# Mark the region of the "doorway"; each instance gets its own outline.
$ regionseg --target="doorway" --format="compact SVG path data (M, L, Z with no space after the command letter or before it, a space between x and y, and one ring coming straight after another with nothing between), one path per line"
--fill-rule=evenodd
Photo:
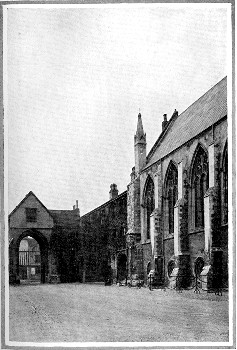
M127 258L126 254L120 254L117 259L117 281L120 282L121 282L127 279Z
M30 236L26 236L21 240L19 248L19 276L21 283L34 282L40 282L41 280L41 258L40 247L38 243L34 238Z

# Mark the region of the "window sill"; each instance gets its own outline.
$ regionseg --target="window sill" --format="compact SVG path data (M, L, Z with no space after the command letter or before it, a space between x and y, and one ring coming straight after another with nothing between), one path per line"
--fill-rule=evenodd
M150 241L152 240L148 239L146 240L141 244L150 244L152 242Z
M167 240L174 239L174 235L166 235L168 236L164 237L164 241Z
M227 223L223 223L222 222L221 227L228 227L228 222Z
M198 228L190 230L189 235L201 233L204 233L204 228L202 227L203 228Z

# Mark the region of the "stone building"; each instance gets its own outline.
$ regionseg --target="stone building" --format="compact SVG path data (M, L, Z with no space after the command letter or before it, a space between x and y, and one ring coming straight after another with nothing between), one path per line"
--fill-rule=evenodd
M111 184L109 193L110 197L109 201L105 203L86 214L81 217L81 233L84 244L83 251L83 281L104 281L108 280L119 281L125 280L127 276L127 258L126 245L127 219L127 190L120 194L118 192L116 184Z
M80 251L80 239L79 234L80 218L79 209L75 206L73 210L48 210L33 192L29 192L25 197L9 215L9 279L10 283L19 283L21 279L25 280L40 279L42 283L55 280L68 281L72 281L78 278L79 264L77 260L78 255L76 250Z
M135 165L131 174L131 181L128 186L128 225L127 238L128 260L128 279L136 274L147 282L147 277L150 270L155 270L158 284L171 283L175 276L179 276L183 286L189 284L191 276L197 274L205 282L205 286L209 288L214 283L215 275L219 278L222 273L225 281L228 276L228 161L227 136L227 79L224 78L184 111L179 115L176 109L168 122L165 113L161 134L148 154L146 150L146 135L143 129L141 113L138 114L137 130L134 137Z
M50 281L58 277L62 282L81 281L125 281L136 278L147 283L149 271L154 269L157 285L171 284L178 279L183 288L188 286L192 277L197 276L202 281L204 289L213 287L216 280L228 281L228 158L227 135L227 78L224 78L179 115L176 109L169 121L165 113L162 125L162 132L148 154L146 148L146 134L144 133L141 114L139 112L134 144L135 165L132 169L131 178L126 190L119 195L115 183L110 186L110 200L81 217L77 205L71 210L48 210L31 191L9 216L9 258L10 281L19 280L20 267L19 260L19 250L20 242L28 237L34 238L39 245L40 257L41 282Z

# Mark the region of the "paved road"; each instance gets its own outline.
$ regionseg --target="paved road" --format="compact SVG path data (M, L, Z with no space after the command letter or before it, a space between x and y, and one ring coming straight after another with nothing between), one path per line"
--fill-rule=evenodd
M172 341L177 342L228 341L228 303L227 296L201 295L196 295L192 291L180 293L173 291L150 291L146 288L133 288L87 284L66 284L48 285L39 285L10 287L10 340L14 341L49 342L95 342L100 341L123 342L162 342Z

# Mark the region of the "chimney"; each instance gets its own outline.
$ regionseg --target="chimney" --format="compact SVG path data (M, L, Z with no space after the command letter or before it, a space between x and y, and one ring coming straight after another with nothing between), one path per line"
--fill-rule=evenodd
M109 196L110 194L110 199L112 199L118 196L118 192L117 185L115 184L111 184L110 187Z
M178 111L175 109L173 114L172 117L178 116Z
M76 200L76 205L73 205L73 210L78 209L78 200Z
M167 114L165 114L163 115L164 119L162 123L162 132L166 127L168 122L167 119Z

